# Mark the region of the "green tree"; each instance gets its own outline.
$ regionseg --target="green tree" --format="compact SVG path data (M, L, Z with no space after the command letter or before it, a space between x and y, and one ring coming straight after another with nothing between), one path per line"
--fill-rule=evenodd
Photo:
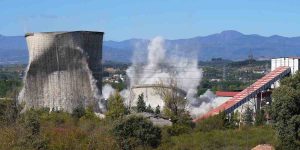
M250 107L246 107L246 109L242 117L242 119L245 125L252 125L253 121L253 111L254 110L250 109Z
M15 80L12 79L8 80L0 80L0 97L10 96L14 94L13 93L17 92L15 91L17 87L20 87L22 82L19 80Z
M154 112L150 104L149 104L146 109L146 112L150 113L154 113Z
M118 118L123 117L125 114L126 116L127 110L123 102L123 100L120 94L118 93L120 92L115 92L114 94L109 97L108 102L108 111L106 112L106 116L110 119L114 120Z
M164 109L164 115L172 119L173 117L178 118L176 117L180 116L186 112L187 102L187 101L182 95L180 92L180 90L177 85L177 81L176 80L171 78L169 83L167 85L162 81L159 82L157 87L155 89L155 93L160 96L163 100L165 105L163 109Z
M146 110L146 104L144 100L144 94L143 93L139 95L138 94L137 108L137 112L145 112Z
M160 106L158 104L157 107L155 109L155 114L158 115L160 114Z
M255 125L258 126L263 125L265 121L264 110L258 110L255 115Z
M152 122L149 121L142 117L132 116L131 117L124 119L122 119L115 123L113 129L113 133L118 141L119 145L122 149L136 149L134 148L140 145L144 147L150 146L154 148L158 146L160 144L161 140L161 130L159 127L155 127Z
M282 80L279 88L275 89L272 95L273 100L270 113L273 120L274 120L278 138L279 138L280 142L279 149L300 149L300 93L300 73L298 72L294 76L288 77Z

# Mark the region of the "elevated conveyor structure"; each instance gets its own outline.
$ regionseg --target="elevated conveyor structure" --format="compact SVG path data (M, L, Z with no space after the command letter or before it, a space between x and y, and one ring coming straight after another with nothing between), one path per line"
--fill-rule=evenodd
M281 66L272 71L242 91L221 105L213 109L207 113L193 120L195 122L199 121L208 117L216 115L220 112L224 110L226 114L228 114L234 111L234 110L242 105L254 97L259 93L270 88L272 84L290 74L292 72L291 71L290 67L285 66Z

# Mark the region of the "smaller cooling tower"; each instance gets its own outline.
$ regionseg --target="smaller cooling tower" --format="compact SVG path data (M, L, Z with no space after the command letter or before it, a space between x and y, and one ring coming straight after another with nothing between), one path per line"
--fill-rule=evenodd
M35 33L29 33L25 35L27 42L29 53L29 62L24 80L24 86L19 95L19 102L25 102L25 109L47 107L51 110L61 110L71 112L80 105L86 106L93 106L96 112L101 112L105 111L100 99L102 83L102 68L101 64L102 54L102 48L103 32L75 31L77 32L57 32Z
M130 93L131 104L128 105L135 106L137 105L138 97L141 94L145 95L144 96L144 100L146 104L146 106L150 105L152 108L156 108L159 104L160 108L163 108L165 104L163 98L158 95L157 93L157 89L163 89L172 90L171 87L159 85L157 84L146 84L142 85L137 85L132 87ZM180 96L184 97L186 96L186 92L180 89L174 89L178 91L175 92L181 95Z

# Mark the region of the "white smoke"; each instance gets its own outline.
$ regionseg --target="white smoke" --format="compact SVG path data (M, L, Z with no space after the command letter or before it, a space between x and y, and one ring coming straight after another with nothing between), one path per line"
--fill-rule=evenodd
M144 56L134 56L132 62L133 64L126 71L130 81L130 88L136 85L151 84L155 84L162 80L167 85L170 78L176 79L178 88L179 88L187 92L187 98L189 101L189 111L193 116L197 115L202 114L217 106L217 103L214 101L215 97L213 93L209 90L199 97L195 97L197 92L197 87L201 81L202 75L202 69L198 68L198 63L197 54L189 52L183 56L184 52L179 53L177 47L172 51L172 55L170 54L166 55L167 51L164 46L166 41L161 37L156 37L151 40L147 48L148 56L146 64L142 64L138 59L142 58Z
M189 57L179 56L175 54L171 56L166 57L166 50L164 47L165 40L161 37L156 37L149 43L148 48L148 57L147 61L145 65L141 65L139 61L132 60L133 64L126 71L128 76L130 80L130 84L131 86L143 84L154 84L161 80L168 81L171 77L176 79L178 83L179 88L180 88L188 92L188 91L192 89L196 89L196 88L202 77L202 70L198 69L197 56Z
M115 90L116 89L112 88L112 86L108 84L105 84L102 88L102 95L105 100L107 100L110 96L110 95L114 94Z
M202 115L206 113L212 109L222 104L225 101L217 100L215 95L212 91L208 90L204 93L205 94L198 96L200 97L195 98L191 98L190 105L191 106L189 111L190 111L192 116L195 117Z

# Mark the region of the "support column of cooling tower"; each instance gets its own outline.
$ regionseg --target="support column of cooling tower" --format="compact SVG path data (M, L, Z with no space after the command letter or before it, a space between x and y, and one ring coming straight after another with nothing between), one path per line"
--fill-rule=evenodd
M25 102L25 109L47 107L51 110L63 110L69 112L80 105L86 106L93 106L96 112L102 112L105 108L101 102L102 74L102 67L101 63L102 55L102 48L103 32L75 31L77 32L58 32L36 33L32 33L26 34L26 38L29 52L29 62L24 79L24 86L19 95L19 102Z

